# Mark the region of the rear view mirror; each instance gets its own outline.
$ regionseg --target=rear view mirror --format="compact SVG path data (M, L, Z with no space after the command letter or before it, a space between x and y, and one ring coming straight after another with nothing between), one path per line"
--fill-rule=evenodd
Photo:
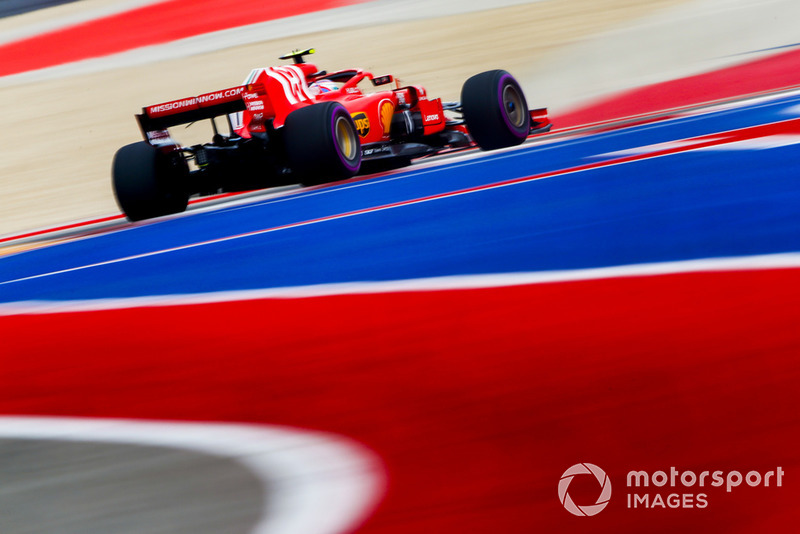
M393 82L393 76L391 75L381 75L383 76L373 77L372 82L373 86L379 86L388 84L392 82Z

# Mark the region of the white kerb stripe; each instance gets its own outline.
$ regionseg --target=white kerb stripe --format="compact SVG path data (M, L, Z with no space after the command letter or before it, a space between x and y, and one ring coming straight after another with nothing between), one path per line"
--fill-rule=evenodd
M687 273L749 271L800 268L800 253L777 254L721 258L714 258L570 270L498 273L471 275L459 275L399 280L351 282L186 294L159 295L125 298L95 299L64 301L23 301L0 304L0 316L82 312L132 308L206 304L266 299L284 299L313 298L344 295L465 290L621 278L671 275Z

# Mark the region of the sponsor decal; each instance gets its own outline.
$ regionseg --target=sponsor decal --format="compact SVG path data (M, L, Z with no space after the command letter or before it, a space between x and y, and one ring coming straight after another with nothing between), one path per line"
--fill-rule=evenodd
M353 119L359 135L361 138L365 137L369 134L370 130L370 121L366 113L362 112L356 113L350 113Z
M386 153L391 153L391 149L386 146L381 146L379 147L375 147L367 148L363 149L363 156L369 156L376 155Z
M146 134L149 142L153 145L171 145L175 144L168 130L164 129L165 130L160 130L148 131Z
M263 111L264 109L264 105L263 101L259 100L252 102L247 102L247 109L250 111Z
M165 113L178 112L182 110L195 108L198 104L198 101L196 97L192 97L186 99L178 100L148 107L146 112L150 116L154 116Z
M429 114L425 116L425 122L428 123L436 123L440 121L440 116L437 112L437 114Z
M159 116L197 109L201 107L205 107L219 103L224 103L236 100L245 92L247 86L240 86L197 96L168 102L148 107L146 111L149 117L159 117Z
M246 86L240 86L238 87L205 94L197 97L197 101L201 105L213 103L220 100L226 102L234 99L240 95L246 90Z
M392 119L394 114L395 106L391 100L385 99L387 100L382 100L379 104L379 115L384 135L388 135L390 132Z

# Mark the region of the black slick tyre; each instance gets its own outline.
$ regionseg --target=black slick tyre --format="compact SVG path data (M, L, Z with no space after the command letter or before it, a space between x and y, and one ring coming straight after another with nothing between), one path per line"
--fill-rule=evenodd
M181 156L175 152L158 149L145 142L138 142L120 148L115 155L112 166L112 181L117 204L130 221L137 221L185 211L189 196L186 190L186 180L189 171L188 166Z
M490 150L518 145L525 141L530 131L530 115L524 94L517 81L505 70L493 70L478 74L468 79L462 87L461 100L463 114L469 133L482 150Z
M361 149L359 136L352 118L345 108L337 102L324 102L297 109L289 114L283 128L286 149L290 167L302 185L316 185L348 178L358 173L361 165Z

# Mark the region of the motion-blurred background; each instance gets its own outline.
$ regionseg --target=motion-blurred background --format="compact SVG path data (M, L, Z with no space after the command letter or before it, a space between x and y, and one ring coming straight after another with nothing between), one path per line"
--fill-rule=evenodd
M426 86L430 94L457 101L462 82L473 73L503 67L520 79L532 106L549 107L558 127L559 116L607 94L753 59L757 51L794 43L792 22L800 8L790 0L759 2L751 0L506 0L489 4L472 0L378 0L367 2L293 2L280 6L247 3L81 0L70 2L2 2L0 28L0 98L5 132L0 163L3 197L0 206L0 235L117 212L109 184L110 161L116 149L141 137L133 117L143 106L239 84L252 68L277 63L278 56L293 48L316 47L315 61L329 70L357 66L394 74L404 82ZM35 67L37 71L14 74Z

